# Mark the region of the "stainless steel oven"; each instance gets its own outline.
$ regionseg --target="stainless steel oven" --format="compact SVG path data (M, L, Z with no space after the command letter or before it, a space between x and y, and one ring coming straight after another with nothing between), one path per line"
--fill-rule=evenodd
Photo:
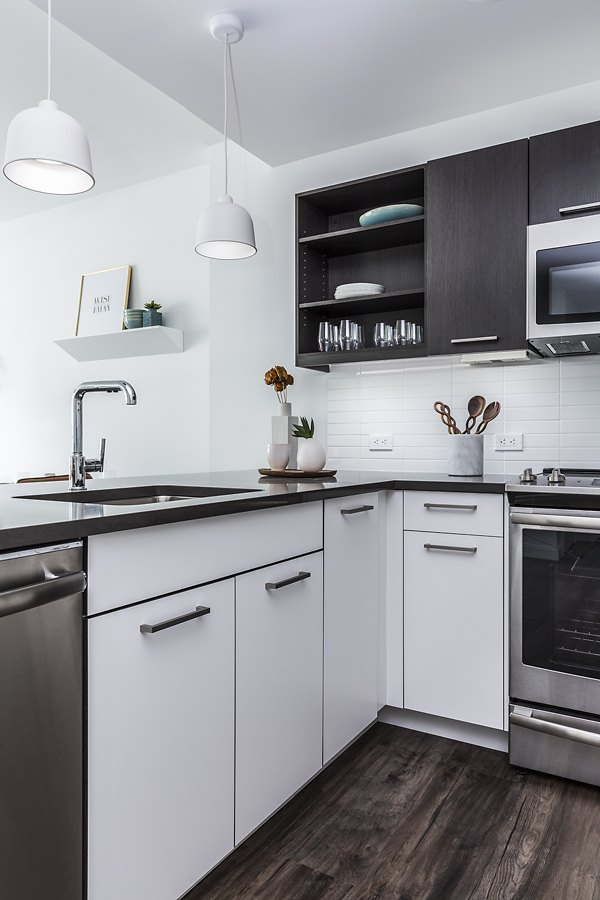
M574 510L558 508L512 507L510 514L510 698L510 759L512 763L600 785L600 510Z
M532 346L544 356L553 357L600 352L600 214L531 226L527 230L528 281L527 286L527 337Z

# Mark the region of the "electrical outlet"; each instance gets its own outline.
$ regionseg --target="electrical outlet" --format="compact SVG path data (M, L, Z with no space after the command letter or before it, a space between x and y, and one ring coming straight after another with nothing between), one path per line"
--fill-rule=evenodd
M523 448L523 433L507 433L505 434L495 434L494 439L494 449L497 451L521 451Z
M371 434L369 437L369 449L372 451L391 451L393 448L393 439L391 434Z

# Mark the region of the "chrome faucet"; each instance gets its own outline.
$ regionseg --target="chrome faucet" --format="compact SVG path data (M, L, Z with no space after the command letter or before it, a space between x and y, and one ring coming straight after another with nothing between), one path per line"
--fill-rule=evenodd
M83 453L83 398L86 393L93 392L117 393L122 391L125 395L127 405L136 405L137 399L134 388L126 381L115 380L115 381L86 382L79 385L73 394L72 403L72 449L70 465L70 490L86 490L86 472L102 472L104 468L104 462L106 439L102 439L99 459L86 459Z

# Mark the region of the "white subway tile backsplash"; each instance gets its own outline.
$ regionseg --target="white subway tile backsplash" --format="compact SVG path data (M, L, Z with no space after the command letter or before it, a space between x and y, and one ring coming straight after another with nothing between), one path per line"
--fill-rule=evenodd
M445 473L449 435L432 405L437 400L449 403L460 427L465 427L467 400L476 393L502 403L502 413L487 429L484 450L485 472L513 476L527 465L539 471L547 465L580 466L600 466L600 357L583 359L539 361L528 365L477 368L464 365L457 360L395 362L390 372L377 368L377 372L357 368L354 374L337 370L328 377L328 465L345 469ZM523 433L523 451L495 451L493 436L506 432ZM381 455L368 450L368 436L372 433L392 434L393 450Z

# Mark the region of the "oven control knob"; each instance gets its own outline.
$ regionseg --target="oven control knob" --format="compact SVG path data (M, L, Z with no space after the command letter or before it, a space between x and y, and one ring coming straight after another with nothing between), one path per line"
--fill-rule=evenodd
M552 471L548 477L548 485L564 485L566 480L565 476L561 473L560 469L557 468L552 470Z
M531 468L526 468L520 476L520 484L537 484L537 476L533 472Z

